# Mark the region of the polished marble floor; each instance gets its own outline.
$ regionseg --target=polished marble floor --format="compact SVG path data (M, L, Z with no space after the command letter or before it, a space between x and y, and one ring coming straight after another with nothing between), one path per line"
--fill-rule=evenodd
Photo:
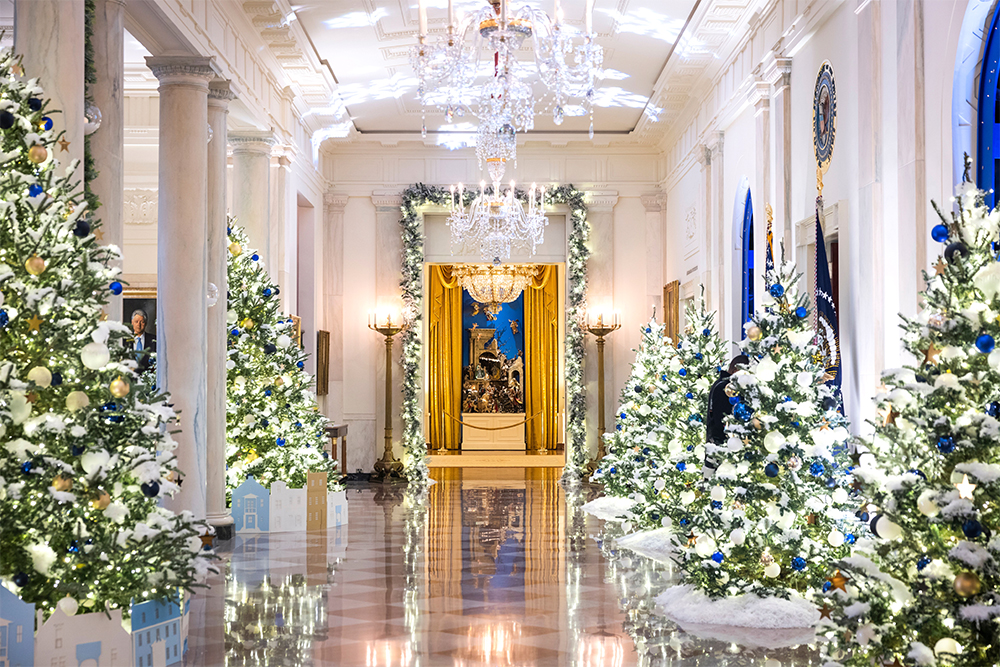
M435 469L431 475L439 482L422 493L404 486L374 485L350 488L348 525L321 533L288 533L236 538L220 547L220 574L212 580L213 588L194 601L186 665L361 667L532 667L561 666L584 667L754 665L773 667L818 663L810 646L769 651L722 641L699 639L678 630L653 612L653 597L672 582L668 568L613 547L613 533L580 509L594 490L565 491L558 483L559 468L487 469Z

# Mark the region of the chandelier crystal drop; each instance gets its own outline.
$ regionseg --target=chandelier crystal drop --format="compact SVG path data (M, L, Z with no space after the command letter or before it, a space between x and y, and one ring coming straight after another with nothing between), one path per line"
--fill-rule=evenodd
M497 127L510 123L515 132L532 129L536 112L551 114L554 124L561 125L565 116L593 115L594 90L602 74L603 50L595 41L592 26L593 1L587 1L586 26L583 32L563 24L558 5L553 17L527 4L514 5L506 0L493 0L457 23L450 1L447 34L432 37L428 35L425 0L419 0L420 28L419 43L411 51L411 63L418 79L418 92L422 105L435 107L443 112L448 121L468 113L482 121L490 121ZM529 42L533 45L531 61L519 61L516 52Z
M544 238L544 229L548 222L544 209L545 187L538 189L534 183L527 195L528 202L527 211L517 195L512 181L507 192L501 192L499 181L495 180L490 189L482 182L478 193L467 209L465 205L465 192L463 184L451 187L450 214L447 223L451 230L452 254L458 249L471 250L477 247L481 257L495 265L499 265L510 259L512 247L530 248L532 256Z
M486 264L458 264L453 266L453 274L462 288L467 291L474 300L485 305L488 311L494 314L499 312L500 304L514 302L532 282L538 271L538 266L531 264L511 264L499 266L493 266Z

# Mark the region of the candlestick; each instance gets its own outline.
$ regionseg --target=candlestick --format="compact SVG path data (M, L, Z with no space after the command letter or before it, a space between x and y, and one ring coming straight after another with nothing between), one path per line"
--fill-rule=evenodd
M594 0L587 0L586 4L585 17L585 31L589 36L593 31L592 26L593 16Z
M420 35L427 35L428 31L427 22L427 14L425 0L418 0L419 28Z

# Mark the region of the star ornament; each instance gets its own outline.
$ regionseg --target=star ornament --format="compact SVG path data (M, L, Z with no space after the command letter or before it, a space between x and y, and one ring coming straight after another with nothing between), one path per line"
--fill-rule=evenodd
M71 142L63 138L57 142L59 146L61 152L67 152Z
M39 332L40 330L40 326L44 320L40 318L36 314L31 318L28 321L30 331Z
M966 499L973 500L974 496L974 491L978 486L969 482L967 474L963 474L963 478L961 482L954 485L959 492L961 499Z
M846 594L846 585L850 580L847 576L843 575L839 569L836 570L834 575L827 580L831 584L834 589L838 589L844 591Z
M927 349L923 351L924 353L924 365L932 365L936 366L938 363L938 357L940 354L941 350L936 347L933 343L930 343Z
M824 604L819 610L821 615L821 619L827 619L832 620L832 613L833 609L828 605Z

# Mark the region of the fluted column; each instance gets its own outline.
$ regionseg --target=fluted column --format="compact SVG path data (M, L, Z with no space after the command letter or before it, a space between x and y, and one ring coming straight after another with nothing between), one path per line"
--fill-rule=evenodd
M774 167L775 181L773 185L775 193L773 200L775 232L780 232L784 245L786 256L790 258L794 257L796 247L793 237L793 224L791 216L791 176L792 142L791 79L792 59L771 54L766 61L764 69L764 78L773 86L771 102L775 133L774 142ZM775 251L777 260L778 248L776 244Z
M102 204L96 216L101 220L103 243L124 249L123 195L124 115L124 0L96 0L93 24L95 38L93 42L95 67L98 74L96 82L91 86L92 100L102 113L102 121L99 129L90 136L90 148L99 173L91 183L91 188ZM109 296L108 315L111 321L122 321L122 296Z
M239 225L245 228L252 248L257 250L265 259L265 266L271 269L270 256L271 244L269 224L270 206L270 162L271 148L275 142L271 132L252 131L229 134L229 141L233 150L233 193L232 212Z
M207 197L208 281L218 288L218 302L207 310L207 412L207 519L221 539L231 539L233 520L226 506L226 419L227 299L227 204L226 191L227 169L227 120L229 103L235 96L228 81L221 80L210 83L208 98L208 122L213 134L208 146L207 179Z
M22 57L26 78L37 78L50 102L49 108L62 111L52 115L54 130L58 132L65 130L64 138L70 142L67 149L54 149L55 156L66 166L72 160L83 160L84 152L84 0L16 0L14 16L14 52ZM82 166L77 177L83 177Z
M146 57L147 64L159 81L158 250L157 308L158 340L157 380L160 387L171 394L171 400L180 414L181 433L176 434L178 465L184 476L182 491L166 504L175 510L189 510L198 518L206 518L206 485L207 303L207 236L206 232L208 92L210 80L215 77L210 58L186 56Z

